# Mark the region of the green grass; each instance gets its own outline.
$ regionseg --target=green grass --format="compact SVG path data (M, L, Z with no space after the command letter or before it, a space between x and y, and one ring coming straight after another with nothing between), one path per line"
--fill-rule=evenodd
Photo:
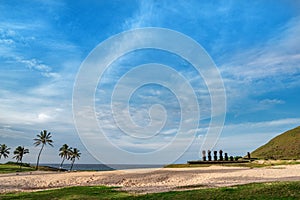
M0 164L0 174L9 173L23 172L34 171L36 170L34 166L30 166L30 164L24 163L23 162L23 167L22 165L21 169L18 163L11 162L9 162L5 164ZM42 171L58 171L58 169L45 166L39 166L39 170Z
M265 159L300 159L300 126L293 129L279 135L271 140L266 144L260 147L251 153L252 157L255 157Z
M243 167L257 168L266 167L274 166L285 165L291 165L300 164L300 162L299 161L291 160L263 160L263 162L262 163L258 162L262 160L258 160L256 161L255 161L247 163L232 163L222 165L224 166Z
M199 167L208 167L214 165L212 164L170 164L163 167L166 168L184 168Z
M94 186L88 187L84 186L42 191L36 192L29 192L5 194L0 195L1 200L19 199L26 200L33 199L44 200L49 199L53 200L58 199L67 200L74 199L89 199L93 200L98 199L144 199L148 200L155 199L192 199L243 199L247 200L254 199L300 199L300 181L295 182L285 182L263 183L256 183L238 186L230 187L203 189L184 191L174 191L170 192L141 195L135 195L120 191L118 191L114 188L101 186Z
M7 173L23 172L30 171L34 171L34 168L30 167L26 167L22 166L21 170L19 165L11 164L0 164L0 174Z
M0 199L3 200L30 200L34 199L43 200L54 200L61 199L65 200L86 199L90 200L101 199L118 199L130 196L130 194L128 193L117 191L114 188L102 186L94 186L92 187L80 186L78 187L70 187L59 189L39 191L40 192L26 192L18 193L4 194L0 195Z
M255 161L246 163L233 163L215 164L172 164L164 166L164 168L185 168L198 167L202 167L217 166L226 166L239 167L243 167L256 168L273 166L282 165L287 165L300 164L300 162L298 161L293 160L289 160L267 161L262 162L264 163L259 163L259 160Z
M184 191L176 191L164 193L150 194L138 197L132 198L133 199L166 199L164 200L171 199L191 199L189 200L198 199L237 199L250 200L254 199L259 200L266 199L264 200L275 199L300 199L300 182L278 182L276 183L260 183L250 184L232 187L215 188L209 189L204 189Z

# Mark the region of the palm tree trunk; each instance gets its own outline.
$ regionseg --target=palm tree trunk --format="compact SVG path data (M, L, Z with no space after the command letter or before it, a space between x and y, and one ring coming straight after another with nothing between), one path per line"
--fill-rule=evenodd
M42 144L42 146L38 155L36 167L36 170L38 170L39 162L40 156L44 146L44 144Z
M63 163L65 159L65 157L63 157L63 159L60 165L59 169L62 169Z
M76 159L72 160L72 162L71 166L70 171L72 171L73 165L75 161L75 160Z
M20 170L21 172L22 162L22 158L21 156L20 163Z

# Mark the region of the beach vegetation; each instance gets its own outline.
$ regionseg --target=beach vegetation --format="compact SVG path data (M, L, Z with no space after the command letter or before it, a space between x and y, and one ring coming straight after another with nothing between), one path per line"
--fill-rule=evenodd
M13 153L14 155L13 159L14 157L17 161L18 164L20 162L20 168L21 170L23 157L24 155L29 153L29 149L27 149L23 146L22 148L22 146L18 146L14 151Z
M62 159L62 161L60 165L59 169L62 169L63 164L65 160L66 159L70 159L71 155L71 148L66 144L64 144L59 150L59 155Z
M71 157L69 157L71 161L71 164L70 171L72 171L75 160L78 159L78 161L81 155L80 151L76 148L71 148L70 151L69 156Z
M274 166L285 165L291 165L300 164L300 160L255 160L255 161L243 163L228 163L212 164L208 163L202 164L191 164L185 163L187 164L173 164L165 165L164 168L187 168L200 167L219 166L238 167L242 167L257 168Z
M71 199L87 199L91 200L102 199L134 199L148 200L153 199L175 200L178 199L204 199L237 199L250 200L254 199L258 200L279 199L300 199L300 181L296 181L292 182L283 182L261 183L254 183L229 187L213 188L206 188L194 190L175 191L147 194L133 194L122 191L119 188L102 186L87 186L65 187L67 188L49 190L34 192L26 192L16 193L0 194L0 200L37 199L41 200L52 199L60 199L64 200Z
M11 173L19 172L20 171L20 167L21 163L12 162L8 162L4 164L0 164L0 174ZM27 163L22 163L22 172L32 171L35 169L33 168Z
M269 159L276 160L280 159L281 160L285 159L289 160L294 159L300 159L300 126L285 132L275 137L268 142L251 153L251 157L263 159Z
M40 156L43 149L46 144L47 146L47 144L53 147L53 140L50 138L52 137L50 132L47 132L47 130L44 130L40 132L41 133L36 136L38 137L34 139L34 144L36 147L40 145L42 145L37 158L36 170L38 169L39 165Z
M0 160L3 156L4 159L8 157L10 153L10 148L8 148L6 144L0 144Z

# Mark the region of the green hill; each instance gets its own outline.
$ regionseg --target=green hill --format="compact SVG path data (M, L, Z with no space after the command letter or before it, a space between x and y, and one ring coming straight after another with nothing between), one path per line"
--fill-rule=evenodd
M271 140L266 144L260 147L251 153L251 156L256 158L269 159L300 159L300 126L298 127L283 133L279 135Z

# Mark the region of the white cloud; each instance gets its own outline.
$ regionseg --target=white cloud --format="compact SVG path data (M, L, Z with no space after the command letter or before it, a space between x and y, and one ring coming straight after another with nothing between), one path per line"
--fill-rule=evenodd
M53 68L47 65L40 60L35 58L28 59L26 55L26 51L24 52L21 51L23 55L20 55L20 49L27 49L29 44L36 39L32 36L24 36L18 32L31 29L31 25L25 25L21 28L12 24L0 24L0 52L3 52L0 57L7 62L14 63L18 63L22 64L27 68L31 70L35 70L41 73L42 76L47 77L58 78L60 74L53 72Z
M231 57L228 57L222 61L224 63L219 65L222 76L225 84L228 101L228 111L237 115L242 112L245 113L249 113L261 110L265 110L269 109L273 106L284 104L285 100L269 98L267 95L271 92L275 92L299 87L300 59L300 48L298 44L300 43L300 17L291 20L281 28L284 31L278 33L268 40L257 45L254 45L235 54Z
M285 27L284 31L278 34L261 45L244 51L235 55L230 61L225 62L221 67L222 74L234 78L235 80L254 81L258 79L262 79L267 78L274 77L282 79L287 79L291 76L300 72L300 47L296 44L300 43L300 18L295 18L290 21Z
M38 120L44 122L48 121L48 120L52 118L48 115L44 113L40 113L39 115L38 113Z
M6 45L10 45L14 44L14 41L11 39L0 39L0 46L2 44Z
M268 106L269 105L284 104L285 102L285 101L278 99L264 99L259 102L260 104Z
M31 60L20 58L21 57L16 57L15 59L17 62L25 64L29 69L34 69L40 71L47 72L51 71L51 67L47 66L43 64L39 61L35 59L29 59Z
M24 136L34 128L41 129L46 126L55 127L55 131L62 135L65 133L74 131L71 113L71 96L73 79L80 62L66 61L68 66L63 66L61 60L57 61L47 60L26 54L26 49L22 52L19 47L29 47L32 41L37 46L45 47L49 50L48 54L56 54L58 50L64 53L58 54L63 56L67 52L72 53L71 60L78 58L79 47L63 39L56 38L55 42L41 37L37 40L41 33L49 32L52 36L57 33L47 24L47 20L40 19L38 23L29 24L0 22L0 52L1 56L9 59L42 76L38 77L41 82L29 87L25 87L20 91L9 90L4 83L0 88L0 108L1 112L0 121L3 127L7 129L16 126L23 130L6 130L4 135L16 138L20 135ZM286 26L284 31L260 46L238 54L221 67L227 86L229 97L234 105L238 100L245 105L249 101L244 101L249 95L249 89L256 80L262 81L269 77L292 80L288 86L299 85L299 79L292 77L300 71L299 37L300 28L299 19L294 19ZM177 21L192 23L186 25L185 32L195 28L195 24L201 25L199 15L208 16L216 15L203 6L182 2L178 4L161 3L155 4L150 1L139 1L140 7L132 18L127 19L123 25L124 30L146 26L171 25L170 19L177 15ZM277 133L284 127L289 127L298 123L300 119L284 119L280 120L257 123L245 123L225 126L224 137L222 136L220 143L234 151L248 149ZM105 109L96 114L106 129L111 134L111 138L125 148L133 150L152 150L158 148L167 143L177 130L173 127L167 127L160 136L153 140L137 143L137 140L120 135L120 131L115 125L107 104L107 99L105 99ZM138 97L146 102L147 106L131 109L133 121L140 125L147 125L149 121L145 119L149 117L148 108L150 101L163 105L164 101L154 96L165 96L164 92L154 89L149 96L142 94ZM204 83L194 90L199 94L201 114L201 119L209 119L210 109L210 97ZM254 101L264 108L286 103L279 97L264 97ZM202 134L206 132L206 128L199 128L188 131L186 135L190 136L195 131ZM218 7L217 13L226 14L231 5ZM171 113L170 120L175 122L178 111L174 109ZM156 111L154 121L155 125L159 124L161 115ZM192 30L190 34L199 35L203 34L201 27L197 30ZM192 74L187 76L190 82L197 83L199 78L194 78ZM176 102L166 98L170 110ZM106 98L105 91L103 89L99 99ZM193 111L195 107L191 106L186 108L185 112ZM264 90L274 89L279 86L274 84ZM263 139L258 136L257 131L265 133ZM45 4L54 10L51 4L61 4L55 1L50 1L51 6ZM138 37L121 44L128 45ZM111 73L104 82L109 85ZM125 113L124 109L119 108L118 113ZM147 74L143 74L137 78L143 79ZM183 90L178 83L173 86ZM264 93L259 87L257 93ZM82 113L90 116L95 113ZM214 80L210 80L211 84L214 85ZM219 41L216 37L216 47ZM234 140L238 144L231 144ZM161 11L157 6L162 6ZM89 81L89 75L85 80ZM116 73L121 69L117 68ZM70 132L71 137L75 137ZM188 122L189 118L184 120ZM132 59L136 59L133 55Z
M18 130L14 130L11 126L7 125L3 125L1 129L1 125L0 128L1 135L0 133L0 138L4 138L17 139L25 139L27 140L32 138L28 137L24 131Z
M157 17L157 13L153 13L153 3L150 1L139 1L139 8L133 17L128 19L124 22L123 27L124 30L128 30L136 28L144 27L145 26L149 26L149 24L153 24L151 22L155 21L158 16Z

